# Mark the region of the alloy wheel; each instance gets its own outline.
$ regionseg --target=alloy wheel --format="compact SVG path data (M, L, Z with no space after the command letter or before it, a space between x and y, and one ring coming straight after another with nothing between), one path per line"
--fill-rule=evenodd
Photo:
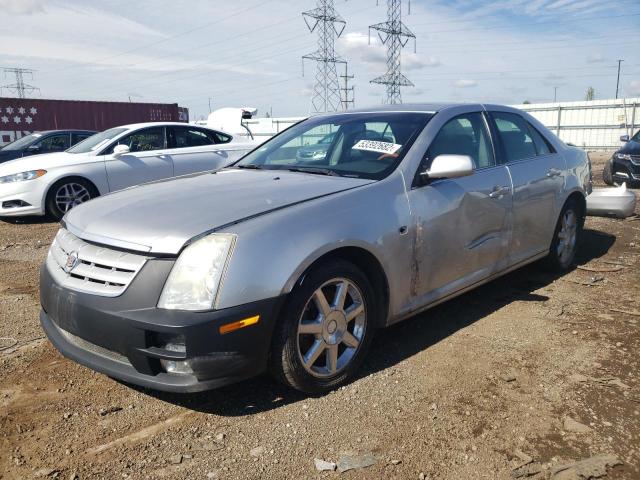
M558 236L557 254L560 262L565 265L572 259L576 246L578 225L577 216L573 209L569 208L564 213L562 217L560 231L559 229Z
M303 366L308 373L316 377L330 377L346 368L353 359L363 340L367 326L367 315L362 293L355 283L345 278L336 278L326 282L311 295L299 319L297 335L298 353Z
M61 212L66 213L72 208L91 199L91 195L86 187L78 183L66 183L57 190L55 197L55 202L57 207Z

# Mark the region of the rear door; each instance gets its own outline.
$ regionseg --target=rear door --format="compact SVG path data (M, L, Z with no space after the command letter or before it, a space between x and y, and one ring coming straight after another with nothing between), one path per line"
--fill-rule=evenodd
M559 214L561 194L564 181L565 164L563 159L537 129L528 123L523 116L512 112L491 111L491 115L493 127L499 140L500 154L510 173L514 187L513 200L513 233L509 251L509 264L515 264L548 250Z
M174 173L173 164L170 156L166 154L166 140L165 127L151 127L135 131L119 139L104 152L106 169L110 191L120 190L127 187L151 181L172 177ZM117 157L113 155L113 147L120 144L127 145L130 149L129 153Z
M428 303L473 284L504 268L510 236L511 184L507 168L496 161L495 155L485 115L480 110L456 116L445 123L430 145L419 171L428 169L433 159L442 154L468 155L474 160L474 173L467 177L447 179L435 179L424 185L415 185L410 192L410 202L416 218L416 230L415 251L419 280L415 293L418 305Z
M189 126L173 126L168 128L168 148L166 152L172 159L174 167L175 176L218 169L237 159L226 150L224 145L220 144L220 138L212 131Z

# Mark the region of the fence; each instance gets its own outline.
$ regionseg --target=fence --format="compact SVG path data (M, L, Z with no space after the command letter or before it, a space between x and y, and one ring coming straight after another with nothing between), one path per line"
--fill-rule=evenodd
M602 100L537 104L526 104L514 106L528 112L555 133L564 141L586 149L595 150L607 150L621 148L620 136L625 134L632 135L640 126L640 98Z

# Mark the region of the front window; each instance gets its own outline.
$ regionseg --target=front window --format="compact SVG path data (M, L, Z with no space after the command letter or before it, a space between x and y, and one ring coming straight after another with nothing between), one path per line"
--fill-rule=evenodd
M495 165L495 161L491 142L482 113L476 112L460 115L447 122L442 128L429 146L427 157L428 163L440 155L463 155L471 157L476 169L491 167ZM421 170L429 167L431 165L424 165Z
M373 179L381 179L393 171L407 152L417 136L431 118L433 114L419 113L380 112L382 113L342 114L313 118L293 126L246 156L233 166L240 168L252 168L295 171Z
M70 141L69 134L62 134L56 135L49 136L36 143L35 146L39 147L39 152L47 153L54 152L61 152L69 148L69 143Z
M113 128L93 135L69 149L67 152L76 154L79 153L88 153L96 151L105 146L113 139L126 131L126 128Z
M13 150L21 150L29 146L33 142L42 137L42 134L36 133L24 136L4 146L2 149L6 151Z
M103 154L107 155L112 154L116 145L124 145L128 146L131 153L161 150L165 148L165 131L164 127L154 127L136 131L120 139L106 150Z

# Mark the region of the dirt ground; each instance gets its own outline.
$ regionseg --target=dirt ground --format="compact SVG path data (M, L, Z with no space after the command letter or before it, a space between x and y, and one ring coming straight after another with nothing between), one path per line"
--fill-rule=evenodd
M315 399L287 390L265 376L201 395L168 395L129 387L63 358L43 337L38 321L38 271L58 225L44 222L0 223L0 479L20 478L325 479L434 479L583 478L640 479L640 387L638 365L640 306L640 216L629 219L589 218L575 269L564 276L552 276L533 264L379 334L361 376L346 387ZM316 470L314 459L337 462L350 456L352 461L366 460L374 465L345 472ZM595 181L600 181L604 155L592 155ZM591 461L565 467L591 457Z

